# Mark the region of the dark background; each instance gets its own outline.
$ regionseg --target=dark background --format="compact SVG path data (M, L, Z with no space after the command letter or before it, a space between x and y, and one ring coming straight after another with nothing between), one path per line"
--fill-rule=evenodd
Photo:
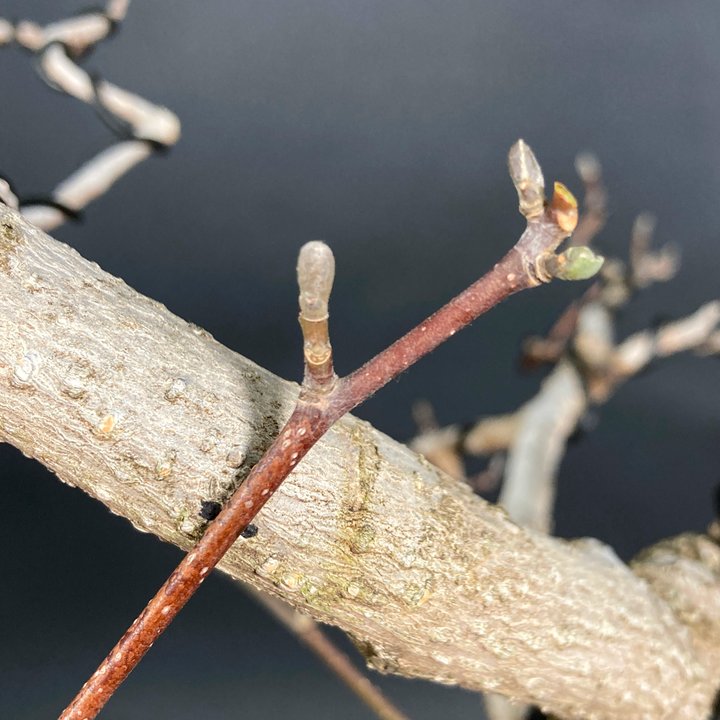
M716 2L581 2L366 0L248 0L204 3L168 0L134 4L120 33L87 61L110 80L176 111L183 122L183 140L167 157L150 159L89 208L84 224L65 226L55 234L109 271L280 376L299 378L300 344L296 322L295 253L303 241L322 237L334 247L338 267L332 331L339 371L351 370L478 276L511 245L523 225L505 168L506 149L521 135L536 149L549 181L559 177L579 192L572 165L575 152L591 147L603 160L612 216L597 245L607 254L624 254L633 216L646 208L659 215L658 240L681 243L685 262L677 281L645 292L622 316L622 333L647 325L656 314L685 314L718 294L720 166L720 10ZM3 521L0 531L0 717L27 720L54 718L179 560L179 551L135 530L80 492L65 487L39 465L6 446L0 448ZM571 451L562 467L556 530L563 536L592 535L612 544L624 558L660 537L706 526L718 470L720 387L717 362L682 356L627 385L602 411L600 426ZM225 578L214 575L109 705L106 718L367 718L370 714L281 629ZM360 409L359 414L399 440L413 436L410 405L420 397L431 399L443 424L512 409L535 393L540 378L515 372L520 338L544 330L581 286L556 284L512 299L436 352ZM46 88L35 76L28 55L10 47L0 51L0 167L27 196L47 191L112 140L91 109ZM470 693L405 680L380 678L380 683L413 718L482 718L478 697ZM0 15L47 21L82 8L83 2L16 1L1 4Z

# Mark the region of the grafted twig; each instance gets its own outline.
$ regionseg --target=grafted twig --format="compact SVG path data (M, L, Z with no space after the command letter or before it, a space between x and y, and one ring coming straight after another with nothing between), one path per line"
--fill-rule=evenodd
M552 200L539 209L536 198L543 197L543 182L538 163L529 147L521 139L509 152L509 169L520 199L520 206L528 221L526 230L508 254L489 272L406 335L347 377L335 383L327 373L327 364L322 364L320 373L313 368L314 352L307 353L308 331L303 323L307 374L296 408L280 433L192 550L181 563L62 714L61 720L94 717L161 634L287 476L332 424L441 343L495 305L515 292L535 286L553 277L555 250L572 231L577 220L577 208L573 195L557 182ZM301 317L319 320L326 315L326 303L332 281L327 252L312 245L299 263ZM576 262L569 250L563 263L562 279L587 275L588 258ZM591 257L590 264L597 267L598 260ZM329 347L324 338L320 345Z
M124 90L100 78L91 77L80 65L83 55L108 37L124 18L129 4L128 0L109 0L103 9L91 10L75 17L41 26L26 19L14 25L0 18L0 46L14 41L37 56L40 76L53 88L95 107L121 141L99 153L56 187L47 199L20 199L13 205L9 187L0 190L4 200L10 198L10 206L19 205L23 214L35 225L45 230L52 230L77 215L83 208L103 194L120 178L158 149L171 147L178 141L180 134L180 121L171 111Z

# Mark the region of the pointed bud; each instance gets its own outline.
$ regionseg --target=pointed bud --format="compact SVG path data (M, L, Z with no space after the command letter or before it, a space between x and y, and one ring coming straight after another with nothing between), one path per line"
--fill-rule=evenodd
M508 168L519 197L519 209L522 215L529 219L539 216L543 213L545 200L544 189L544 179L541 168L533 152L524 140L520 139L510 149L508 157Z

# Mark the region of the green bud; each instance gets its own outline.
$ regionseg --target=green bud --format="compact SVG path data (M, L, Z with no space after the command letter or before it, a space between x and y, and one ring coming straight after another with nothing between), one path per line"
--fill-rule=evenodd
M593 277L600 269L604 262L604 257L595 254L589 247L581 246L577 247L571 247L559 256L557 266L553 275L557 278L570 281L587 279Z

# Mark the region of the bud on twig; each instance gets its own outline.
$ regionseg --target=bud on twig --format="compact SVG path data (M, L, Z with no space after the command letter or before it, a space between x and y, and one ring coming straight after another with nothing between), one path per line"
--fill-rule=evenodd
M529 220L542 214L544 210L545 197L544 190L544 177L540 166L533 152L524 140L520 139L512 146L508 156L508 168L519 197L519 212Z
M583 280L593 277L600 269L604 262L604 257L596 254L588 247L581 246L579 247L571 247L563 253L551 257L545 264L546 269L556 278L563 280Z
M329 339L328 326L328 304L334 278L335 266L334 257L329 247L321 241L311 241L302 247L298 259L297 272L300 291L299 298L300 314L299 319L304 339L305 377L304 384L317 389L327 391L333 388L335 378L332 361L332 350Z

